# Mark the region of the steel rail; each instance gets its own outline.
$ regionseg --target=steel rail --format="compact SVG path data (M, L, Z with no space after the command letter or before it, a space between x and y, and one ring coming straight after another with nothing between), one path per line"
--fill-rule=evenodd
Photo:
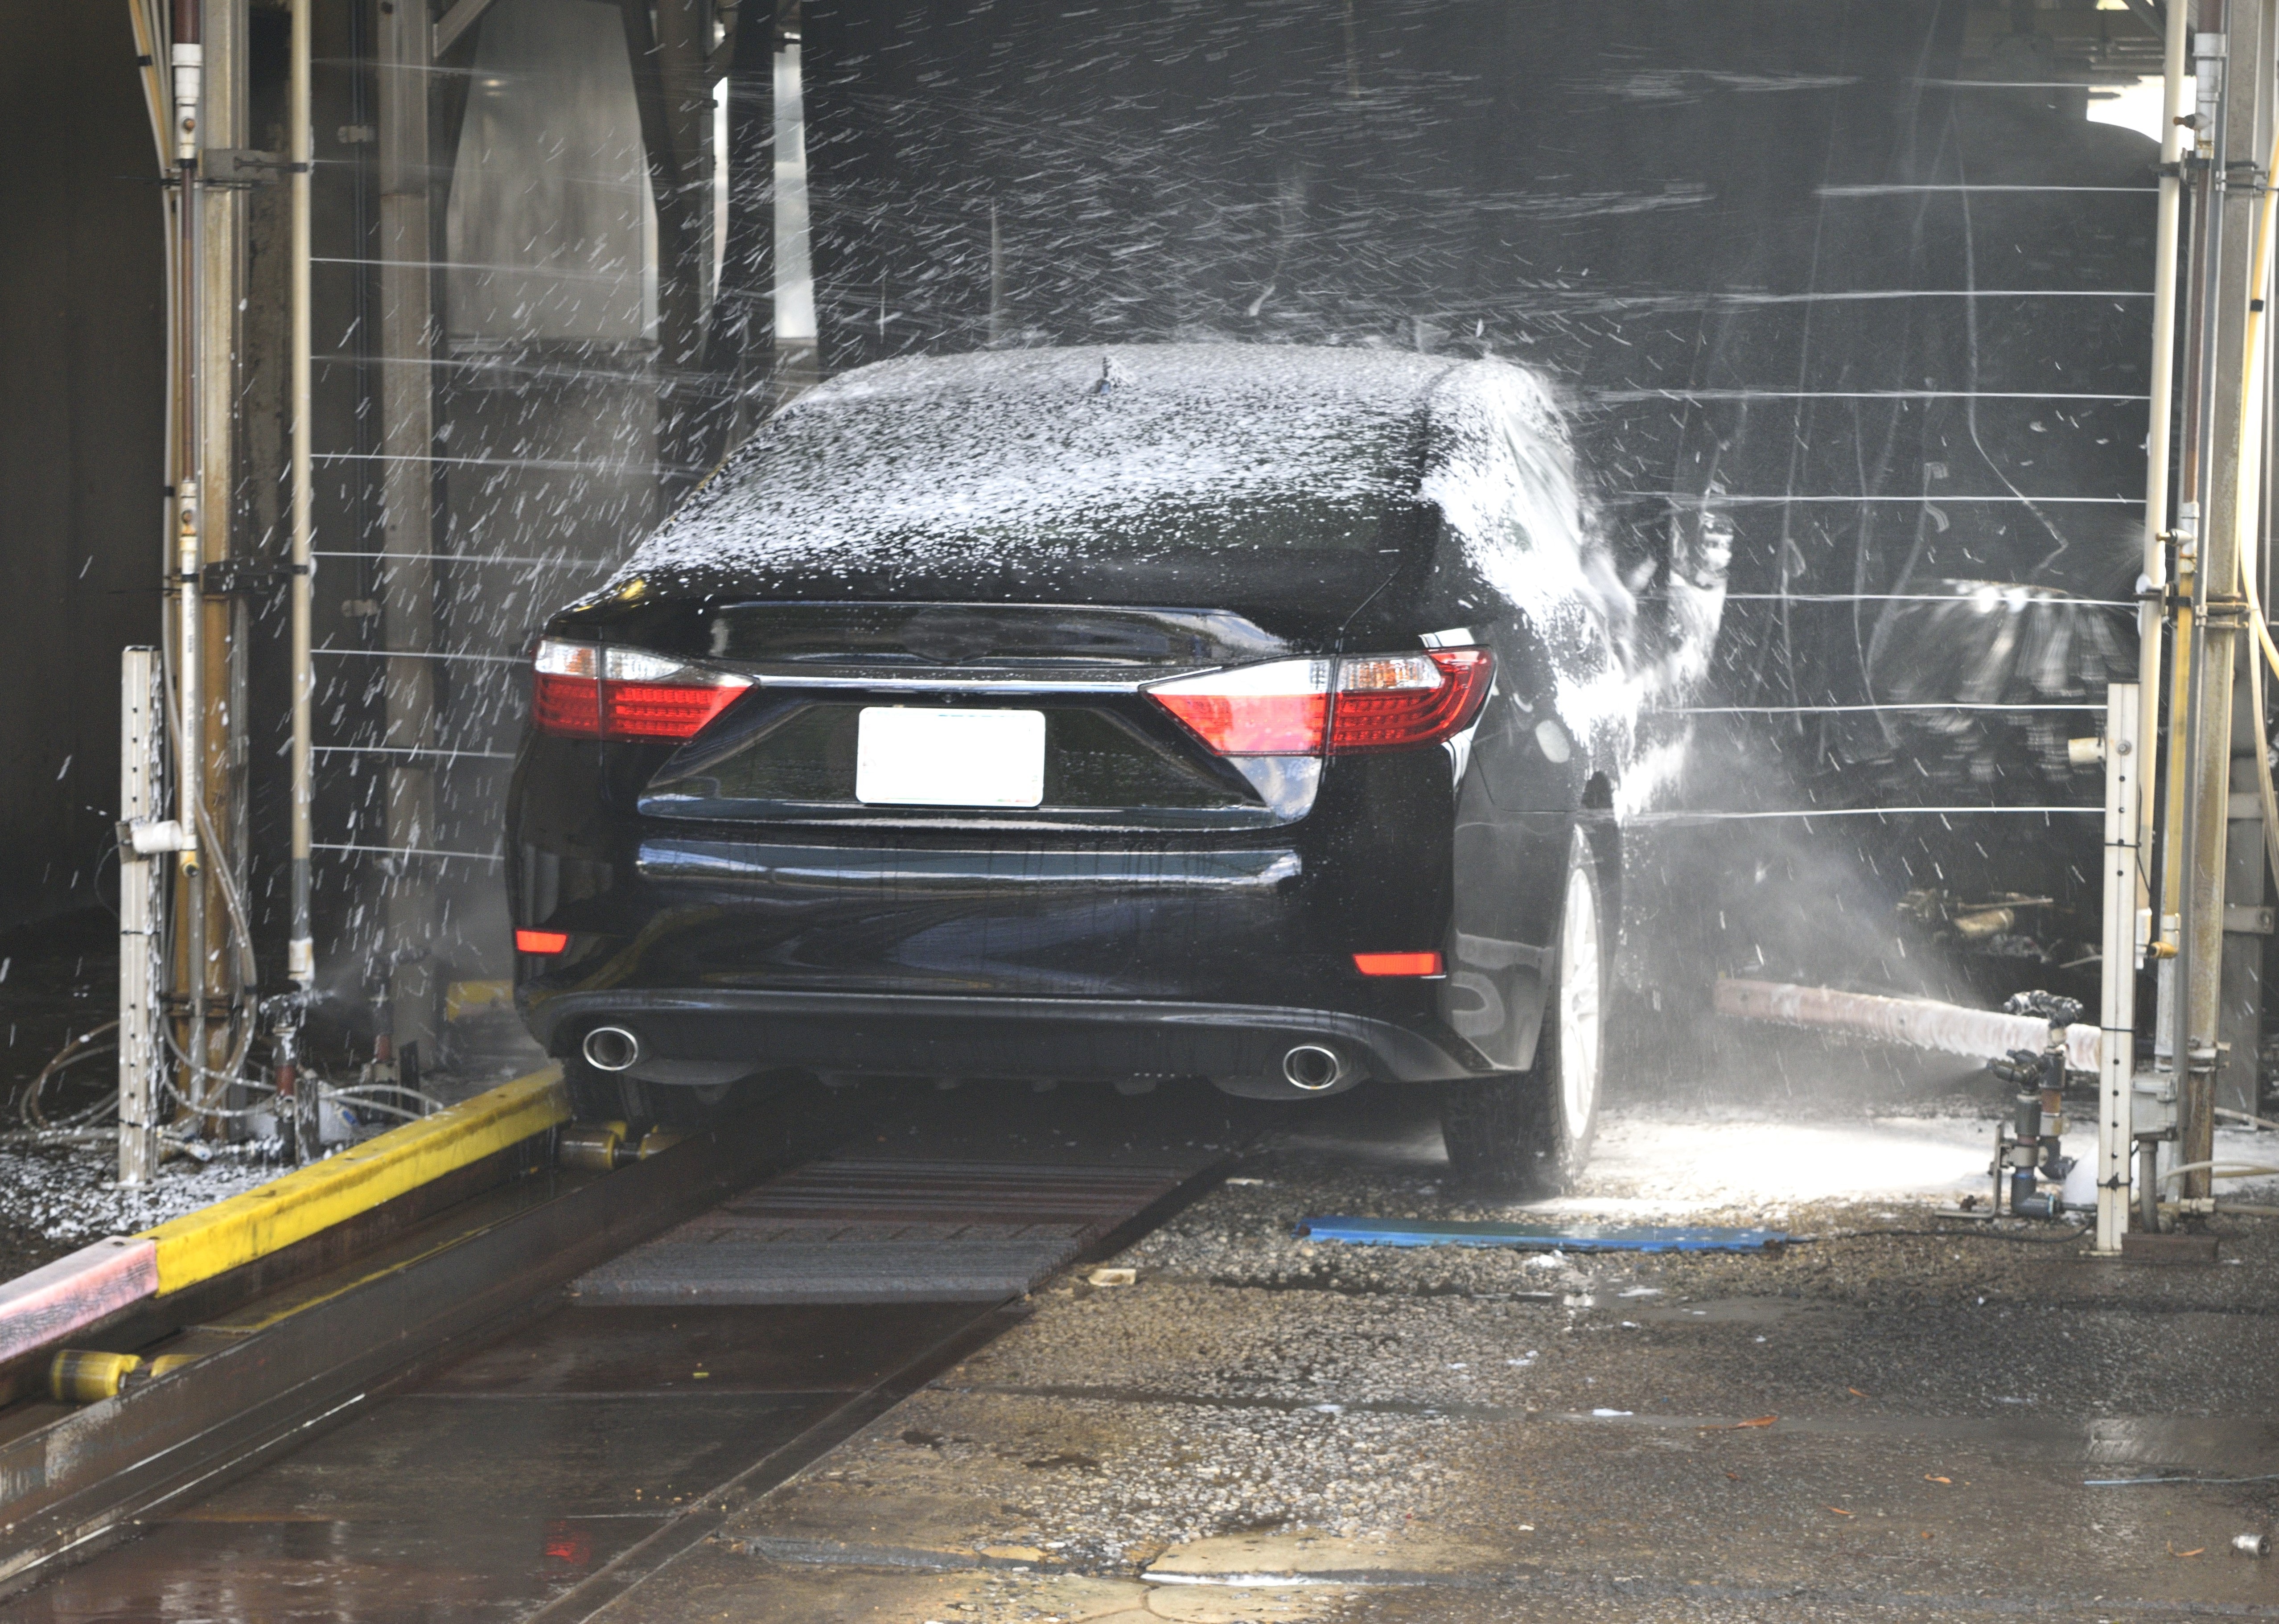
M678 1558L714 1536L733 1515L853 1436L891 1407L1028 1317L1028 1310L1019 1303L976 1305L974 1315L794 1436L718 1485L698 1496L664 1525L526 1618L524 1624L568 1624L591 1619ZM1217 1185L1234 1160L1230 1152L1086 1245L1064 1268L1077 1268L1116 1255Z
M50 1421L0 1433L0 1480L12 1488L0 1534L0 1596L42 1581L62 1566L92 1558L327 1432L373 1413L380 1401L417 1392L442 1369L571 1309L564 1287L709 1209L743 1213L766 1196L746 1186L809 1163L781 1184L786 1202L848 1199L908 1218L907 1184L876 1185L814 1161L856 1130L856 1120L834 1107L778 1094L736 1120L610 1173L557 1171L550 1133L525 1139L383 1207L242 1267L198 1278L173 1296L150 1298L71 1338L73 1347L184 1352L187 1364ZM663 1508L663 1522L564 1592L526 1598L551 1624L592 1616L715 1534L733 1515L1026 1315L1017 1287L983 1299L909 1298L946 1312L915 1326L922 1334L889 1344L859 1382L828 1390L796 1426L721 1459L704 1491ZM1121 1251L1217 1184L1239 1151L1230 1145L1195 1159L1107 1208L1048 1271L1080 1268ZM19 1395L43 1374L45 1352L6 1367ZM1046 1207L1068 1194L1047 1182ZM1017 1169L979 1163L1001 1179Z
M13 1489L0 1530L0 1596L39 1580L59 1561L84 1559L134 1532L138 1521L218 1487L367 1408L372 1399L437 1360L504 1331L557 1302L562 1287L582 1272L690 1217L771 1171L805 1159L825 1147L816 1128L766 1108L610 1174L572 1175L551 1168L549 1135L525 1144L540 1153L500 1153L487 1172L507 1182L480 1194L457 1184L458 1204L392 1229L375 1218L362 1236L311 1237L293 1258L272 1257L214 1277L189 1291L133 1307L73 1338L75 1345L136 1348L179 1335L198 1355L184 1367L0 1441L0 1480ZM20 1360L10 1373L19 1394L35 1378Z

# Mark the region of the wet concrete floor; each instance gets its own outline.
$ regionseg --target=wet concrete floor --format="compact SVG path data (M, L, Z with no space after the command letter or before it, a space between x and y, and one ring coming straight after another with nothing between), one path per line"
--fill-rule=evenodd
M2279 1480L2104 1485L2111 1478L2260 1479L2279 1472L2279 1221L2226 1218L2219 1265L2161 1268L2084 1258L2080 1245L1942 1233L1928 1206L1893 1195L1781 1204L1798 1244L1770 1256L1617 1259L1331 1247L1291 1235L1310 1214L1477 1217L1492 1210L1444 1188L1422 1096L1318 1113L1255 1145L1226 1184L1123 1254L1133 1283L1095 1286L1078 1273L1039 1291L1022 1321L620 1590L572 1588L955 1322L966 1307L569 1309L524 1329L118 1550L0 1608L0 1620L522 1618L568 1591L549 1619L1146 1624L1146 1620L1889 1620L2279 1617L2279 1560L2233 1554L2231 1541L2279 1520ZM1762 1215L1771 1188L1693 1219L1744 1222ZM1652 1171L1628 1156L1618 1200Z
M1891 1232L1944 1229L1926 1202L1786 1202L1786 1227L1814 1238L1768 1257L1534 1260L1501 1253L1329 1248L1290 1236L1308 1213L1469 1217L1483 1210L1445 1190L1410 1107L1353 1111L1344 1143L1329 1116L1245 1160L1240 1176L1127 1252L1137 1283L1103 1289L1070 1279L1039 1295L1035 1314L757 1504L600 1616L627 1620L852 1619L1006 1624L1017 1620L1377 1620L2128 1619L2279 1616L2279 1565L2231 1549L2279 1517L2279 1481L2093 1485L2092 1479L2279 1475L2279 1224L2226 1219L2221 1264L2168 1269L2085 1258L2079 1243ZM1738 1208L1692 1214L1736 1222L1758 1214Z

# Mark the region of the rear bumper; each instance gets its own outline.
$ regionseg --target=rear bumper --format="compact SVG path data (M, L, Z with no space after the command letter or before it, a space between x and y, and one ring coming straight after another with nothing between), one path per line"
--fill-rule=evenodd
M1186 1001L725 989L680 991L607 989L554 994L526 1008L533 1033L551 1053L573 1054L585 1032L603 1023L628 1027L653 1053L677 1061L726 1061L840 1073L1070 1080L1145 1077L1278 1078L1285 1053L1298 1044L1315 1043L1335 1048L1356 1069L1379 1081L1419 1082L1462 1078L1494 1069L1472 1045L1435 1019L1402 1023L1332 1010Z

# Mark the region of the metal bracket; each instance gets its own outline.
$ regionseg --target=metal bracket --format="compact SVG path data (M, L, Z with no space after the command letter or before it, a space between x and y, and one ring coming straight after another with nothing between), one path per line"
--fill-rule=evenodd
M2172 1075L2137 1073L2132 1079L2130 1102L2130 1138L2168 1138L2176 1131L2176 1090Z
M2272 935L2275 931L2275 910L2272 907L2234 904L2225 904L2222 929L2226 934Z
M195 844L179 821L144 818L122 820L115 825L122 854L142 858L195 850Z
M200 573L199 588L202 594L210 597L250 596L260 597L272 596L285 590L294 576L307 573L307 567L249 560L230 559L206 563Z
M291 161L284 155L256 149L232 148L204 148L199 152L199 180L205 185L222 187L247 187L269 183L309 167Z

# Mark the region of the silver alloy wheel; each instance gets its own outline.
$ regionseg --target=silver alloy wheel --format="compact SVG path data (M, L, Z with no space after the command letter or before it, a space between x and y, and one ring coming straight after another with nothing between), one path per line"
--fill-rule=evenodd
M1560 935L1558 1002L1560 1085L1564 1131L1570 1161L1575 1160L1593 1125L1601 1066L1603 963L1600 937L1599 895L1587 842L1578 834L1575 857L1570 865Z

